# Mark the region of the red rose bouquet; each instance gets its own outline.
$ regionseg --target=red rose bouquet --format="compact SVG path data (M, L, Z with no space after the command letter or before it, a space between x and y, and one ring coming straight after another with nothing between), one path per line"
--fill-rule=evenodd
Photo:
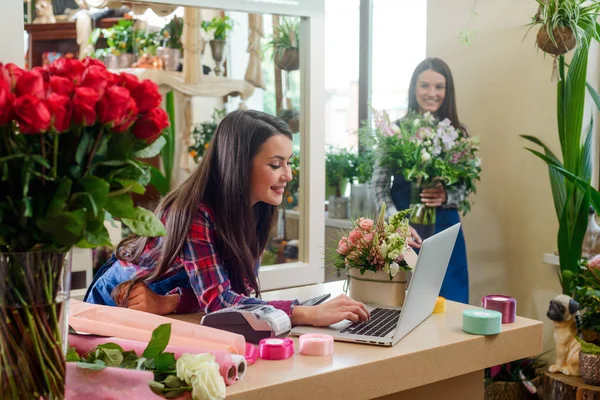
M150 211L133 205L131 193L143 193L150 180L150 167L137 159L157 155L165 142L162 132L169 124L167 114L159 107L162 100L156 84L125 73L113 74L100 62L89 58L82 61L62 58L47 67L27 71L10 64L0 65L0 344L0 399L38 398L62 398L64 387L64 320L62 302L68 297L69 281L65 260L67 252L74 246L91 248L111 244L103 221L110 216L119 219L135 233L144 236L164 236L164 226Z

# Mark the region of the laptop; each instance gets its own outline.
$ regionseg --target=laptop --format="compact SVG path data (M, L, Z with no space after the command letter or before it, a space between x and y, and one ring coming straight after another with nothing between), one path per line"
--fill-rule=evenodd
M423 241L408 289L403 307L384 307L373 304L365 304L371 313L370 321L365 323L359 322L355 323L347 320L327 327L296 326L292 329L291 335L299 335L309 333L329 334L336 340L384 346L393 346L431 315L436 303L455 243L460 227L459 223Z

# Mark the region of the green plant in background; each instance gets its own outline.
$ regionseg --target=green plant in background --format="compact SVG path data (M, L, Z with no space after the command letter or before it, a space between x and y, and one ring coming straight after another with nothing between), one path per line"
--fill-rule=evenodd
M467 46L471 46L471 38L477 33L471 29L471 23L474 18L478 16L478 15L475 9L478 2L478 0L474 0L474 2L472 6L469 14L469 18L466 25L464 29L460 31L459 36L461 43Z
M233 26L228 16L222 17L215 17L210 21L202 21L201 27L208 33L213 32L213 40L226 40L228 31L232 30Z
M374 151L365 149L361 152L357 153L350 153L349 158L350 168L352 169L351 176L351 182L357 181L357 183L362 184L369 183L371 180L373 172L374 164L376 161L376 154Z
M218 125L225 116L227 111L224 109L216 109L213 113L211 120L199 124L194 127L191 135L193 144L187 148L190 154L194 159L196 163L199 161L208 147L216 130Z
M283 201L282 206L286 209L291 209L297 206L298 202L299 189L300 179L300 158L298 153L294 153L290 160L290 165L292 173L292 180L287 183L283 197Z
M183 48L181 40L183 29L184 23L182 18L176 16L170 21L169 21L161 31L163 38L163 45L166 47L176 49L183 51Z
M600 255L588 260L582 260L580 273L575 276L571 282L571 295L580 305L582 312L581 325L582 339L588 343L598 346L600 346Z
M354 169L352 163L352 155L347 149L336 149L331 146L330 145L326 153L326 176L327 186L335 188L335 197L342 197L342 187L344 183L353 179L354 173Z
M160 194L164 195L170 191L171 187L171 183L172 173L175 161L176 130L175 123L175 104L173 91L169 91L166 95L166 108L170 123L170 127L166 128L162 136L165 140L165 144L162 148L160 152L164 173L155 167L150 165L150 171L151 175L150 184L154 186Z
M101 36L105 39L108 47L105 49L97 49L94 54L94 57L101 58L109 54L119 55L122 54L133 54L134 33L132 20L121 20L116 24L110 28L102 29L95 29L90 36L89 42L95 46Z
M161 32L148 32L141 30L135 30L134 33L134 49L136 54L140 55L147 54L152 55L156 55L156 49L160 44L162 37Z
M280 25L274 27L274 31L266 45L268 49L272 50L275 59L282 56L286 49L294 49L299 50L300 42L300 22L299 18L282 18Z
M559 276L564 293L568 293L571 278L579 272L579 263L584 236L586 231L591 189L589 185L591 177L591 150L593 130L593 121L591 121L582 145L583 108L585 100L586 78L589 44L585 38L578 45L566 75L564 55L558 56L558 71L560 79L557 83L558 129L561 148L562 161L540 140L533 136L521 135L526 139L542 148L544 153L528 148L527 149L548 163L552 191L555 209L559 223L559 228L557 241L561 274ZM582 190L578 190L575 181L565 180L556 166L562 168L585 184ZM600 97L592 87L587 85L588 89L597 105L600 109Z

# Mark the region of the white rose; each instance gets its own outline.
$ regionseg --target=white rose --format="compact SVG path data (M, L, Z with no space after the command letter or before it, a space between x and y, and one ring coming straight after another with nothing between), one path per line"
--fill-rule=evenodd
M390 273L391 277L394 277L396 275L400 268L399 264L395 262L392 262L390 265Z
M213 361L213 362L204 363L200 365L192 379L191 383L192 387L192 398L195 400L217 400L224 399L226 395L226 386L224 381L219 372L219 364Z
M195 354L183 353L176 363L176 367L177 377L182 380L191 385L192 378L196 373L197 370L203 365L209 363L215 363L215 358L212 354L208 353L199 354Z
M420 121L419 119L415 119L413 122L414 127L418 127L420 125Z
M422 151L421 156L422 161L426 162L430 160L431 156L428 152L424 151Z
M392 130L395 134L399 134L401 131L399 127L397 125L393 124L392 126Z

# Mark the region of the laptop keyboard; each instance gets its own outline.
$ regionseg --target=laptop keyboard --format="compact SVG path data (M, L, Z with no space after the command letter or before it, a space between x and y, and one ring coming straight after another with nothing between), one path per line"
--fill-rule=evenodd
M377 308L371 311L369 322L356 322L341 330L340 333L363 335L368 336L383 337L396 328L398 320L401 310Z

